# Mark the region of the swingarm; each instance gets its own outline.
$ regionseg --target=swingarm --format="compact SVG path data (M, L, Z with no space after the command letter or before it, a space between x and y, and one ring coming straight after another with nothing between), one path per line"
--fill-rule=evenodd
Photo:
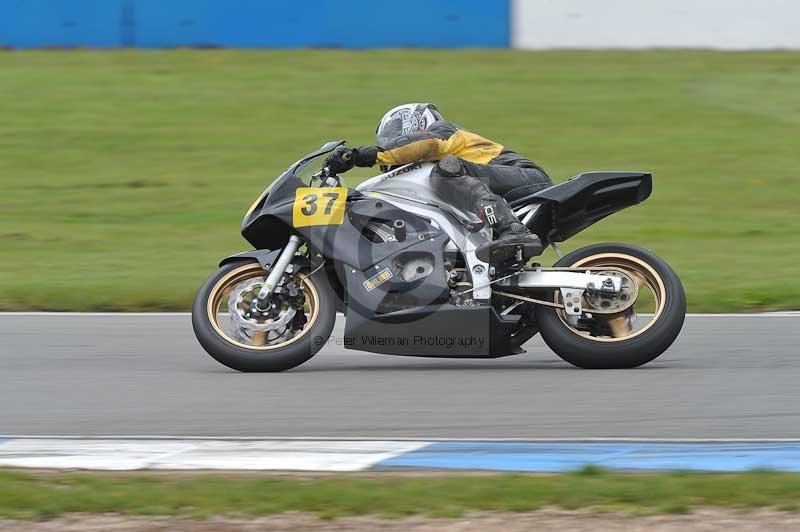
M615 294L620 291L623 278L618 275L613 275L605 270L601 273L593 273L589 270L573 269L539 268L531 270L527 269L515 275L511 275L496 281L493 285L499 288L535 289L558 288L567 288L579 290L585 290Z
M515 275L508 276L498 280L494 285L498 289L509 288L518 290L541 289L556 289L560 291L561 303L548 302L494 289L495 294L530 302L563 309L569 322L576 323L583 311L584 294L591 295L590 301L597 299L606 307L591 305L593 312L621 311L630 306L620 301L612 307L612 303L619 297L629 301L626 287L628 278L625 272L604 269L595 273L588 269L552 268L538 268L531 270L524 270Z

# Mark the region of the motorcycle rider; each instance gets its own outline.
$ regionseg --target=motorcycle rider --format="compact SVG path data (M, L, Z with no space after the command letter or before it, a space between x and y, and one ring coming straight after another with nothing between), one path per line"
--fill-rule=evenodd
M526 259L542 253L541 240L520 222L502 197L511 190L520 188L529 194L552 185L552 181L542 168L502 145L463 129L444 119L435 105L428 103L410 103L395 107L385 114L376 129L377 145L359 147L353 150L340 145L328 158L326 164L329 169L337 173L345 172L354 166L369 167L380 164L383 171L388 171L389 167L423 161L437 162L431 175L432 185L438 196L460 210L474 213L492 227L496 239L476 249L477 258L485 262L497 263L513 258L519 248Z

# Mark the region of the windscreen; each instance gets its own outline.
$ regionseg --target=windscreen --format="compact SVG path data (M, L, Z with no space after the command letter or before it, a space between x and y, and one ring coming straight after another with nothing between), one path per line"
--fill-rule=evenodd
M312 178L320 172L324 168L327 154L322 154L303 161L293 170L293 175L302 182L304 186L320 185L318 179L312 184Z
M293 196L295 191L298 187L313 186L320 186L319 180L312 183L312 179L324 166L327 155L344 142L342 141L327 142L318 150L308 155L287 169L270 187L267 203L273 204L278 202L289 196Z

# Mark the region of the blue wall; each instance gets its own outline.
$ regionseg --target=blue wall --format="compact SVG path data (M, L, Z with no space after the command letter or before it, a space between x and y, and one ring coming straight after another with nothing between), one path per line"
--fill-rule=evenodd
M401 47L507 47L509 43L509 0L298 0L294 1L278 0L0 0L0 45L14 48L87 46L92 47L134 46L139 47L212 46L231 47L339 47L346 48Z

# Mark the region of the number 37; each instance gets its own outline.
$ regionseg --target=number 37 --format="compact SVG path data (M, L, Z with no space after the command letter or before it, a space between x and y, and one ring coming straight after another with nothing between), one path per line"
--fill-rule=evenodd
M297 189L293 206L293 225L297 227L321 225L338 225L342 223L345 209L345 202L347 195L347 189L343 187L302 187Z
M308 216L314 215L317 211L317 200L319 199L318 195L312 193L304 196L303 200L307 203L301 208L303 215ZM341 196L338 192L327 192L322 194L323 197L327 199L324 210L324 215L330 215L336 200Z

